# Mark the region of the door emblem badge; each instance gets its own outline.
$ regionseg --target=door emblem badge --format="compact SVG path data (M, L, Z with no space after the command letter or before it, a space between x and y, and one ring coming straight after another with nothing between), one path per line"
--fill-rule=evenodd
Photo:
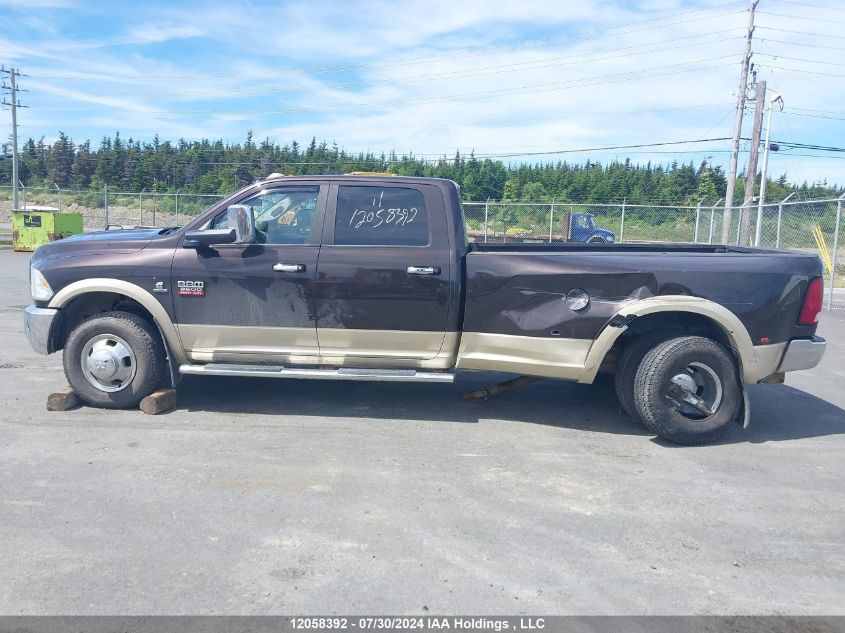
M192 296L205 297L204 281L180 280L177 283L177 295L184 296Z
M154 286L153 291L155 293L166 293L169 291L168 290L165 286L165 282L163 281L157 281Z

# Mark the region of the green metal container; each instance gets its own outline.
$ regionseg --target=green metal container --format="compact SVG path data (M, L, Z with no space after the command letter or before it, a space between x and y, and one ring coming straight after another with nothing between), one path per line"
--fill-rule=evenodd
M83 231L83 221L81 213L65 213L50 207L28 207L25 211L12 212L12 220L13 238L12 243L14 251L33 251L39 246Z

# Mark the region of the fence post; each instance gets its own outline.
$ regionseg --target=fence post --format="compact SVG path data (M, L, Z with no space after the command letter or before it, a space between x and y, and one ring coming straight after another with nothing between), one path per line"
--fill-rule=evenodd
M778 215L776 231L776 243L775 247L778 248L780 247L783 206L795 193L793 190L787 197L780 201L778 208Z
M830 285L830 291L828 295L828 299L827 306L828 310L832 310L832 304L835 285L835 279L837 259L839 232L841 220L842 204L843 199L845 199L845 194L843 194L838 198L837 205L836 222L834 231L833 250L831 260Z
M712 244L714 231L714 219L715 210L723 200L721 197L713 207L711 207L710 222L708 241L708 244Z
M175 222L174 222L176 226L179 226L179 211L178 200L179 192L178 189L175 195Z
M736 245L740 246L741 233L742 223L742 219L744 216L744 214L749 212L748 206L754 198L751 197L745 200L740 208L739 219L737 228L736 241Z
M550 207L549 230L549 243L552 243L553 228L554 216L554 212L555 206L554 199L551 203Z
M18 181L19 186L22 193L23 203L23 205L22 210L26 211L27 205L27 192L26 187L22 182ZM20 209L15 209L18 210Z
M626 198L623 198L623 201L621 209L620 233L619 243L624 241L624 228L626 208Z
M104 228L108 231L109 223L109 216L108 193L108 187L107 182L104 186L104 214L105 224Z
M62 192L58 185L54 182L53 185L56 189L58 193L59 197L59 208L60 214L63 210L63 199Z
M145 188L140 192L139 193L139 225L143 227L143 199L142 199Z
M698 244L699 240L700 213L702 201L701 200L697 203L695 219L694 238L694 243Z
M156 227L156 222L157 202L158 194L157 192L153 192L153 199L154 203L153 210L153 217L152 226Z
M485 202L484 213L484 242L486 243L488 240L488 218L489 196Z

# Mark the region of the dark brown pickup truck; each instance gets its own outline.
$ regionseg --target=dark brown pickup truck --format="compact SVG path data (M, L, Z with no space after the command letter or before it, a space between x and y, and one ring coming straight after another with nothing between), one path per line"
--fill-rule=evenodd
M732 422L748 423L745 385L818 364L826 343L814 335L822 297L821 262L812 254L724 246L584 244L468 244L457 185L447 180L382 176L269 177L230 196L181 228L123 230L80 235L40 247L31 260L32 305L26 310L25 329L33 348L45 355L64 348L64 367L71 385L86 403L104 407L132 407L169 377L175 382L181 374L324 379L450 382L458 369L496 371L592 383L599 371L615 372L618 397L625 409L658 435L684 444L712 441Z

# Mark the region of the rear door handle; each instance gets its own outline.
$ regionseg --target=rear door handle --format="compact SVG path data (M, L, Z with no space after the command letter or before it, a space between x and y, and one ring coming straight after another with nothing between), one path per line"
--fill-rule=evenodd
M440 272L440 267L430 266L409 266L406 270L408 274L419 275L439 275L441 271Z
M288 264L278 263L273 266L273 270L277 272L306 272L306 265L302 264Z

